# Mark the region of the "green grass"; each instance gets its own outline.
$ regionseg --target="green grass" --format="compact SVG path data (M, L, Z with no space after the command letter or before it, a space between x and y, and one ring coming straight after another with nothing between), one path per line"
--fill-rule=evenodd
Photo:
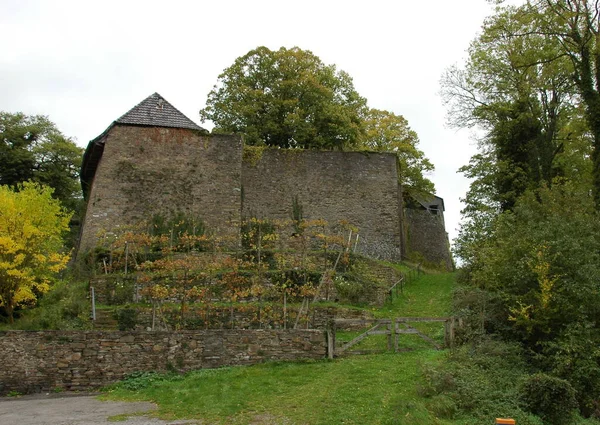
M167 419L203 419L201 423L230 424L446 424L434 418L417 394L415 384L420 378L420 363L437 361L443 353L431 350L424 350L411 353L357 356L337 360L300 363L272 363L249 367L239 367L199 371L188 374L183 380L163 381L137 391L129 391L117 388L110 390L106 397L115 400L151 400L159 405L158 416Z
M493 414L488 412L483 418L457 411L456 401L447 395L428 391L432 384L431 375L422 373L444 367L448 361L447 352L433 350L428 343L413 335L401 335L401 348L412 348L414 351L373 355L353 356L331 360L289 363L269 363L246 367L234 367L196 371L183 376L146 373L113 386L103 397L110 400L151 401L159 405L155 415L167 420L192 419L199 424L306 425L352 424L411 425L476 425L482 423L493 423ZM373 311L374 315L379 318L448 316L454 280L453 274L424 274L407 284L402 293L382 309ZM506 405L484 397L488 392L505 398L494 374L498 374L511 385L512 375L504 376L504 369L496 371L494 367L491 374L484 370L475 377L467 376L459 387L471 388L464 396L468 400L476 395L491 405L490 411L495 412L504 406L503 412L518 415L521 425L540 425L540 421L523 414L518 405ZM386 336L369 336L361 349L386 347ZM414 327L429 326L424 332L439 340L439 324L415 323ZM349 340L360 332L340 332L338 338ZM577 425L598 425L597 421L578 419ZM462 364L471 367L472 360L468 360ZM488 374L495 380L487 382ZM124 420L120 415L112 420ZM510 363L506 372L513 371Z
M195 371L182 378L160 380L150 376L146 386L143 379L132 382L127 390L127 383L111 388L105 398L124 400L149 400L158 404L157 416L167 419L196 419L208 424L396 424L451 424L437 418L430 411L432 402L417 395L417 384L422 377L421 368L422 364L435 364L443 358L443 352L433 350L430 345L415 335L400 335L400 347L415 350L399 354L354 356L327 361L296 363L271 363L254 366ZM453 278L451 274L423 275L407 284L394 301L380 310L370 309L376 317L389 318L404 316L443 316L448 314ZM443 323L419 323L414 325L436 339L443 340ZM387 347L386 336L369 336L357 349L383 348ZM339 332L338 337L348 340L360 332Z
M444 273L442 274L421 274L415 279L405 284L402 291L395 294L392 302L387 304L382 308L378 309L373 312L376 317L386 318L399 317L444 317L450 315L452 292L454 287L455 277L454 273Z

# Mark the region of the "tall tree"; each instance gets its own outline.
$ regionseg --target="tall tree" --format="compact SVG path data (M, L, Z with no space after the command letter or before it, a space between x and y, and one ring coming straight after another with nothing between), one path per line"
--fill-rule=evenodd
M539 187L540 183L551 184L554 177L565 173L564 164L558 159L570 141L583 135L568 128L568 123L580 113L572 80L572 67L567 58L560 56L560 46L557 42L535 33L536 21L526 13L525 7L506 7L498 10L496 14L486 20L481 35L471 43L468 61L463 69L455 67L449 69L442 79L442 92L444 100L449 107L449 123L456 127L469 127L476 126L486 131L480 143L482 150L491 155L498 166L495 173L494 196L493 202L498 202L502 210L510 210L518 197L528 188ZM513 33L532 33L528 38L514 37Z
M0 185L6 185L16 188L20 184L26 181L32 181L47 185L54 189L54 197L60 200L64 206L72 210L76 208L77 202L81 197L81 191L79 181L79 171L81 164L83 149L76 146L74 142L64 136L48 118L40 115L30 116L20 113L0 112Z
M433 165L418 148L419 140L417 133L411 129L407 121L403 116L387 111L375 109L370 109L366 115L364 122L365 134L358 147L364 150L395 153L398 158L400 173L400 182L406 191L419 194L434 193L434 185L424 174L434 170Z
M600 210L600 43L600 2L596 0L527 0L526 11L532 18L536 26L534 32L558 43L560 47L553 60L559 60L564 56L571 62L573 73L573 79L585 108L585 116L590 130L593 136L593 147L592 151L594 194L596 208ZM517 32L513 36L526 39L532 37L532 31L527 32Z
M514 43L530 43L534 40L541 40L546 54L542 57L529 57L521 64L523 68L562 68L569 73L569 81L573 83L584 110L586 122L592 137L591 157L593 162L593 190L596 208L600 210L600 47L598 43L600 35L600 0L527 0L523 6L517 9L515 20L521 23L520 27L504 27L506 39ZM552 49L546 48L552 45Z
M62 252L62 234L67 231L70 215L65 212L58 201L52 198L52 189L31 183L24 183L16 191L6 186L0 186L0 304L5 310L12 324L14 309L18 306L34 303L38 295L48 291L54 275L66 266L69 256Z
M296 47L289 49L283 48L273 51L265 47L259 47L238 58L219 76L217 84L209 94L205 108L199 112L203 121L210 120L215 124L215 131L244 133L246 144L275 146L287 148L341 149L355 145L363 135L362 119L366 109L366 100L360 96L354 87L350 76L333 65L326 65L311 52Z
M573 80L573 65L563 53L559 42L540 33L536 20L526 5L519 7L503 7L485 21L481 34L471 43L468 60L463 68L451 67L442 78L442 96L448 107L449 123L455 127L475 127L480 129L479 152L461 171L473 181L465 199L466 206L463 212L463 221L456 246L457 252L471 266L475 266L471 261L481 257L476 246L490 236L495 218L503 211L511 211L519 197L527 190L553 184L554 179L561 177L587 185L590 180L591 165L589 159L591 141L580 98ZM530 34L526 38L514 34Z

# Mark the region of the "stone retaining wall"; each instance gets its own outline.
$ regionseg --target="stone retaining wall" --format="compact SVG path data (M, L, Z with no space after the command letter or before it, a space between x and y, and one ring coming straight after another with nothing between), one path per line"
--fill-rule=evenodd
M47 391L57 388L73 391L94 389L115 382L136 371L161 371L174 370L182 372L197 369L236 365L249 365L271 360L281 360L320 359L326 357L327 345L325 332L316 330L207 330L203 331L159 332L45 331L0 331L0 396L14 390L23 393Z

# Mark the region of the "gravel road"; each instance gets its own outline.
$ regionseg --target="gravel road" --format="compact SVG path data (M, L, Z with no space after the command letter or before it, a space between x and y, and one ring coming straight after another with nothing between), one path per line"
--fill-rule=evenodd
M157 408L154 404L147 402L126 402L100 401L94 395L84 394L41 394L28 396L0 398L0 424L37 425L105 425L109 423L107 417L130 413L151 412ZM166 421L140 416L133 416L124 421L115 422L121 425L174 425L193 424L198 423L193 421Z

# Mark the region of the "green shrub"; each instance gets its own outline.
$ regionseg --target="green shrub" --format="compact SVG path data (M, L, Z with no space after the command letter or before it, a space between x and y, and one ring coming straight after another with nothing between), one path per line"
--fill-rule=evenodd
M334 282L335 286L339 299L343 301L347 301L353 304L359 304L364 297L365 293L365 287L362 283L355 280L349 280L340 275L339 275L334 278Z
M152 371L145 372L144 370L139 372L134 372L129 375L123 380L112 386L109 388L116 389L123 389L131 391L140 391L161 382L182 380L184 376L171 373L160 373Z
M456 403L451 397L444 395L437 395L430 398L426 404L427 409L437 417L447 419L452 419L456 414L458 409L457 408Z
M459 416L483 423L494 417L508 417L519 418L518 424L534 424L540 422L520 408L521 396L519 389L519 382L525 379L527 373L520 346L485 338L475 344L464 345L448 353L447 360L435 367L424 367L422 372L424 378L418 389L420 395L430 398L429 409L435 415L448 418Z
M23 312L22 316L9 328L28 330L51 329L60 329L64 330L73 329L85 329L90 327L89 316L91 312L91 306L88 297L88 286L87 282L77 282L69 281L65 279L56 282L50 291L40 296L37 307Z
M124 331L133 330L137 324L137 310L130 308L123 308L116 311L115 314L118 324L119 330Z
M134 294L135 278L131 275L127 276L117 275L107 279L107 283L105 291L107 299L107 304L112 305L122 305L131 302Z
M574 389L568 381L542 373L538 373L529 377L522 386L522 398L529 410L543 419L545 423L552 425L567 425L572 423L577 405Z
M543 354L536 358L540 369L551 371L552 375L567 380L574 388L581 413L585 416L600 416L600 350L596 347L600 347L600 337L599 332L593 323L581 323L568 326L558 338L545 344Z

